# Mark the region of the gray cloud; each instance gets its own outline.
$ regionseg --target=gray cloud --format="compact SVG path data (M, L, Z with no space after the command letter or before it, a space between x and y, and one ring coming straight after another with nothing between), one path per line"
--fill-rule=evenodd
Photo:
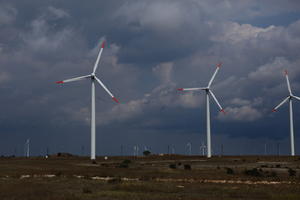
M9 2L1 1L0 16L0 90L3 97L0 101L2 113L0 126L1 134L11 145L16 137L20 143L27 137L38 138L42 146L53 145L59 137L62 141L73 136L72 144L63 144L75 151L78 141L88 142L90 106L90 86L88 82L79 82L59 87L53 84L57 80L90 73L101 41L105 39L107 43L100 65L98 74L101 79L120 100L123 104L115 105L101 88L97 86L97 122L100 135L98 142L104 141L108 144L115 138L123 138L123 134L134 140L134 134L139 133L139 142L153 134L152 141L157 141L157 137L167 138L173 133L179 142L192 134L205 132L205 98L201 92L177 93L176 87L198 87L205 86L213 73L215 64L221 60L224 64L212 86L215 93L229 114L224 116L217 113L216 107L212 103L212 118L214 133L220 136L243 138L275 137L284 138L288 136L282 134L288 126L274 130L272 134L261 130L270 128L279 121L285 120L284 111L275 115L268 112L287 92L285 80L282 71L288 68L294 92L300 94L299 74L300 19L278 26L273 18L291 13L299 14L299 5L297 1L275 1L271 3L258 1L193 1L166 1L90 1L84 4L80 1L41 1L31 0L24 2L13 0ZM265 26L257 26L251 22L258 21L263 17L268 17L270 22ZM299 120L298 106L295 102L295 121ZM104 146L99 152L108 152L110 147ZM240 129L247 130L241 134Z
M16 9L8 4L5 4L1 3L0 6L1 4L0 11L0 26L7 25L8 25L14 22L17 16L17 12L18 13Z

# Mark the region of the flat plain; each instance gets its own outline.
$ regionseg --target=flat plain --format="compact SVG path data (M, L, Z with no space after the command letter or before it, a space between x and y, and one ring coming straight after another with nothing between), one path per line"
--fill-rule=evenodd
M300 157L278 156L217 156L209 159L201 156L166 155L155 155L135 157L123 156L108 157L108 160L97 156L96 163L92 163L88 157L73 156L66 154L61 154L60 156L54 155L48 158L38 157L25 158L19 157L0 157L0 200L15 200L19 199L26 200L90 200L94 199L115 200L121 199L162 200L176 199L203 200L237 199L246 200L254 199L291 200L300 200Z

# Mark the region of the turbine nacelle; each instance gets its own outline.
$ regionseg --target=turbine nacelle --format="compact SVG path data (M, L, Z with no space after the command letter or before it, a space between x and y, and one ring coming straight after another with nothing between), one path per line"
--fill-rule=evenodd
M224 110L217 99L214 94L210 88L213 81L214 81L215 77L219 70L222 65L222 63L218 63L216 66L216 69L209 82L207 87L191 88L179 88L176 90L181 91L191 91L202 90L206 91L207 95L213 96L212 97L216 103L220 110L221 113L222 111L225 115L225 111Z
M104 46L105 48L105 43L104 41L101 45L101 48L97 57L97 59L94 66L93 71L90 75L89 75L78 77L73 78L64 80L62 81L58 81L55 83L60 84L61 84L69 82L77 81L87 79L89 78L94 81L95 80L99 83L102 88L110 95L115 102L119 103L119 102L114 96L107 88L102 82L99 78L97 78L96 74L95 74L99 64L100 59Z
M289 96L288 96L273 109L272 111L275 112L277 111L277 109L287 102L289 100L291 101L293 99L300 100L300 97L293 95L291 88L289 79L288 75L288 71L286 70L284 70L284 75L286 76L287 88L288 88Z

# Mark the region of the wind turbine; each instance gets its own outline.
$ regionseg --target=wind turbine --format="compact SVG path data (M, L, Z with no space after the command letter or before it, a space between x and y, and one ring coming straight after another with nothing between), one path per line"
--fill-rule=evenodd
M188 149L188 153L191 157L192 151L192 145L189 141L187 144L187 149L188 147L187 151Z
M27 139L25 145L25 155L27 158L30 157L30 139Z
M204 157L205 153L206 147L204 143L203 141L200 147L200 154L202 150L202 154Z
M220 63L215 66L217 67L216 69L207 86L208 87L192 88L178 88L178 91L189 91L204 90L206 93L206 104L207 126L207 157L210 158L211 156L211 133L210 114L210 95L216 103L220 109L221 112L225 113L224 109L222 107L215 96L210 87L214 79L222 64L223 63Z
M60 84L70 82L83 80L90 79L91 81L91 160L95 160L96 158L96 134L95 115L95 82L100 84L100 85L112 98L115 102L119 103L117 99L115 97L107 88L102 82L95 74L100 60L101 55L105 46L105 42L102 42L102 44L95 63L93 69L92 73L88 75L82 76L64 80L62 81L58 81L55 83Z
M273 112L276 112L278 108L282 106L282 105L288 101L289 101L289 107L290 125L290 136L291 154L293 156L295 156L294 138L294 134L293 119L293 99L299 100L300 102L300 97L293 95L291 88L287 70L284 71L286 78L289 94L289 96L288 96L278 105L273 109Z

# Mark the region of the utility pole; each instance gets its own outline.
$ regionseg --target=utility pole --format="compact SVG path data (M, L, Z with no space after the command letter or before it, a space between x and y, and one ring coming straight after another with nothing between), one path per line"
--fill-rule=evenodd
M223 144L221 144L221 149L220 156L222 157L223 156L223 152L224 148L223 149Z
M264 154L266 157L267 153L267 143L265 143L264 148Z
M15 146L14 151L14 156L17 157L17 150Z
M81 147L81 155L84 156L85 154L85 148L83 144Z

